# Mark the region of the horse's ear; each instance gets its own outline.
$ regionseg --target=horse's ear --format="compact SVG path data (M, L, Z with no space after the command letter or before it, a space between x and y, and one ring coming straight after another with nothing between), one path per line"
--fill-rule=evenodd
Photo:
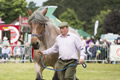
M32 15L32 11L29 9L27 9L27 11L30 17Z
M46 15L48 8L47 8L41 13L45 16Z

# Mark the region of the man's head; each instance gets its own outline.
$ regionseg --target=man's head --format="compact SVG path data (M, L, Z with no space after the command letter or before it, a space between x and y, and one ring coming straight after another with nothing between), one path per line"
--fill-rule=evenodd
M66 36L69 30L68 26L69 26L67 22L63 22L58 25L58 26L60 29L61 34L64 36Z

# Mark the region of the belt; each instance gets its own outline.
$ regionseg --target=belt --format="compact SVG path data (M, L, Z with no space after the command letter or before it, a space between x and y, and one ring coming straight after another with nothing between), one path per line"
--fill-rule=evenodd
M59 60L66 62L74 60L75 61L77 61L77 59L73 59L63 60L60 58Z

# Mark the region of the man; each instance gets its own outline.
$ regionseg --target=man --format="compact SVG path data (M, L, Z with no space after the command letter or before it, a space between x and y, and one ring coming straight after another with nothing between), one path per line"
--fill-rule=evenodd
M68 23L67 22L64 22L60 23L58 27L60 28L60 30L61 34L57 36L55 44L50 48L41 52L44 54L48 54L55 53L59 52L58 62L57 65L57 69L60 70L64 68L69 65L74 64L75 64L76 60L77 62L78 56L78 50L80 53L80 57L79 64L82 64L84 61L84 57L85 59L86 55L84 51L85 50L84 45L78 36L70 32L69 31ZM59 71L58 74L59 79L62 80L73 80L76 78L74 77L76 70L76 66L72 66L74 67L70 67L63 71Z

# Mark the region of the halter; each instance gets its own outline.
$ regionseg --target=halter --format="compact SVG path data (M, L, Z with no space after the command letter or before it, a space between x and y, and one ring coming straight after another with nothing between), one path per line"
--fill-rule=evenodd
M44 30L41 35L33 34L30 36L35 36L36 37L40 40L41 40L43 35L45 32L45 23L44 25Z

